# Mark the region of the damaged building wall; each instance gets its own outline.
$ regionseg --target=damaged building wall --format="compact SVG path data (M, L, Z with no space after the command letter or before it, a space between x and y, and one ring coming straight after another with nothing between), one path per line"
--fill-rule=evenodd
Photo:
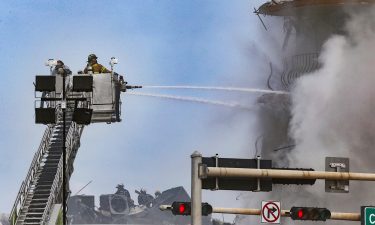
M333 7L316 7L291 11L291 9L283 16L279 16L278 19L283 21L283 33L278 35L283 40L279 50L283 56L282 61L283 67L280 71L276 71L271 74L269 78L269 85L271 89L288 91L292 90L297 79L304 75L315 71L321 67L319 60L319 56L322 50L324 43L333 35L345 35L345 23L350 17L346 7ZM258 115L260 128L260 134L262 137L261 154L263 158L278 159L274 161L279 166L288 166L289 163L285 155L292 150L295 144L293 139L289 136L289 124L291 117L290 106L291 108L291 100L289 96L275 95L264 95L257 100L260 106ZM267 6L263 5L260 9Z

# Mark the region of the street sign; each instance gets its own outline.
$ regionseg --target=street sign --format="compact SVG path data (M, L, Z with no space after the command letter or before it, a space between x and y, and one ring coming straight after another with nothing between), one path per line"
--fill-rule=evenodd
M325 166L325 170L328 172L349 172L349 158L333 157L326 157ZM348 193L349 191L349 180L325 180L325 190L326 192L337 193Z
M362 206L361 209L361 224L364 225L375 225L375 206Z
M281 210L281 202L275 201L262 201L261 214L261 222L264 223L280 224Z

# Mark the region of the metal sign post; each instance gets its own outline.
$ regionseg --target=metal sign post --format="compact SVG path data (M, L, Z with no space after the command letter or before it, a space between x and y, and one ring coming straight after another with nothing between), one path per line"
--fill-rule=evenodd
M199 166L202 162L202 156L199 152L195 151L191 156L192 161L191 174L191 224L194 225L202 225L202 181L200 177L199 176Z

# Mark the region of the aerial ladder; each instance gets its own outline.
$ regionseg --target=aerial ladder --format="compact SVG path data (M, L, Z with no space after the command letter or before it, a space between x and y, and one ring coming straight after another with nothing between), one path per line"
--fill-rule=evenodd
M89 70L88 74L80 74L74 75L60 74L36 76L35 87L35 95L38 99L35 103L35 122L39 124L46 124L47 126L38 149L35 154L25 178L22 183L11 211L9 220L11 225L31 224L29 225L51 224L51 215L53 211L61 212L61 205L64 201L63 168L65 168L65 181L69 181L70 177L74 170L73 163L80 145L80 139L85 126L92 123L113 123L121 121L121 104L120 93L135 88L141 88L141 86L129 86L123 77L113 71L113 66L117 63L117 59L111 58L112 73L94 74ZM56 64L56 60L48 60L47 64L52 69ZM66 190L69 195L69 185L65 185ZM64 157L66 165L62 165ZM66 152L63 158L64 148Z

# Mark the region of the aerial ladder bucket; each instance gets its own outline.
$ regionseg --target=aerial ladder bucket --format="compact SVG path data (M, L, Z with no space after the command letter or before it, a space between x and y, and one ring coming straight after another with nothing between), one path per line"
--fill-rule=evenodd
M94 74L60 75L40 75L36 76L35 84L35 97L39 99L35 103L35 122L38 124L45 124L47 127L40 144L39 148L35 154L25 179L22 183L11 212L9 220L11 225L32 224L48 224L55 205L63 202L63 194L64 189L62 184L63 170L63 153L65 145L66 166L65 177L68 182L73 171L73 163L80 145L80 139L85 125L93 123L112 123L121 121L121 102L120 93L135 88L141 88L141 86L129 86L123 77L113 72L112 73ZM63 129L65 123L65 136L63 136ZM64 110L65 118L62 116Z

